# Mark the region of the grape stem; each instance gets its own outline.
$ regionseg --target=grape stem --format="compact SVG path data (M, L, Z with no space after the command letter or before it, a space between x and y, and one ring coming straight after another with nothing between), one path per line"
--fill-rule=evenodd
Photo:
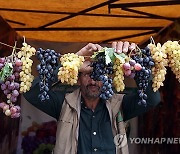
M0 42L0 44L13 48L14 48L13 46L6 44L2 42ZM16 47L16 49L20 49L19 50L21 49Z
M139 51L141 58L143 54L145 57L148 57L146 55L142 53L140 48L137 46L136 46Z
M26 43L25 38L25 36L23 36L24 43Z
M59 83L61 82L59 81L58 81L54 83L53 82L52 87L53 87Z
M131 50L128 57L130 58L132 54L133 49L131 49Z
M155 45L155 42L152 36L150 38L151 43Z
M11 48L15 48L14 47L5 43L1 42L0 43L1 44L7 46ZM92 57L90 56L82 56L86 58ZM17 48L16 46L16 49L21 50L21 48ZM25 41L25 36L24 38L24 43ZM61 56L63 56L62 54Z
M141 57L142 57L142 53L140 48L136 45L137 50L138 48L138 54L139 52Z
M12 58L12 62L13 62L14 54L16 50L17 41L15 41L15 45L14 45L11 57Z

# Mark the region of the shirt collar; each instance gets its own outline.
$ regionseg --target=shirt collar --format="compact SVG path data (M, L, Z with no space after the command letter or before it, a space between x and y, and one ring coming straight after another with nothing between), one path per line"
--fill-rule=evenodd
M105 100L101 99L100 100L96 107L94 112L99 112L97 111L103 110L103 109L105 106ZM81 97L81 107L87 109L90 109L86 107L88 106L85 105L83 97Z

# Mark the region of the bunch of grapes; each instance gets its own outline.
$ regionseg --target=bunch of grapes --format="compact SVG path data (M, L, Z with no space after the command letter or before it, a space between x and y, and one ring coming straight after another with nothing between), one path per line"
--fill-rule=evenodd
M163 48L167 54L168 56L169 66L175 75L179 82L180 82L180 43L179 45L178 41L168 41L163 44Z
M19 106L15 106L14 103L17 102L17 99L19 95L19 86L20 88L19 81L19 74L21 70L22 66L22 62L16 57L13 57L11 54L11 56L4 58L0 58L0 60L3 64L4 62L4 66L8 65L8 66L12 67L12 70L10 74L6 77L5 76L5 80L1 82L1 89L6 96L7 97L7 101L6 103L4 102L0 103L0 106L3 110L6 116L11 116L11 118L16 118L20 116L20 108Z
M2 108L5 115L7 116L11 116L11 118L18 118L20 115L20 106L11 104L8 104L4 102L1 102L0 104L0 108Z
M109 99L110 98L111 98L114 93L112 89L112 78L109 76L113 74L113 63L109 62L111 63L106 64L105 56L104 52L100 52L97 56L96 54L96 61L94 61L92 62L93 72L91 74L91 78L96 81L96 80L98 81L102 81L103 85L101 91L100 98L104 99L105 100Z
M136 71L140 71L142 68L142 66L134 60L130 58L131 59L127 60L127 62L123 64L123 70L125 75L131 78L134 78L135 77L135 73Z
M125 85L123 81L124 81L124 77L123 64L120 60L121 59L116 58L114 62L113 68L114 74L113 83L115 88L117 92L123 91L125 87Z
M159 86L163 86L163 81L165 80L166 70L166 66L168 66L168 62L166 50L164 50L165 48L160 45L162 44L158 43L157 46L155 44L151 43L148 46L151 52L152 57L155 63L154 67L152 69L153 81L152 79L153 83L152 85L154 93L156 91L161 87Z
M69 54L65 54L60 58L60 62L62 66L62 67L59 68L58 75L58 80L60 80L62 84L63 82L64 84L64 82L68 84L73 85L77 83L78 77L78 72L80 68L84 61L84 57L82 56L78 56L77 54L71 53L67 53Z
M140 71L142 68L143 67L129 56L129 58L126 54L123 60L121 60L117 58L115 59L113 68L114 70L114 77L113 82L115 87L117 91L118 92L123 91L125 87L125 85L123 81L124 79L124 75L128 77L133 78L135 77L135 73L136 71Z
M151 56L151 55L150 51L148 47L144 48L146 49L141 49L140 53L132 57L136 62L136 63L140 64L136 69L139 71L136 71L135 75L135 79L137 83L139 97L140 99L138 103L140 105L142 104L146 106L146 102L147 98L146 89L148 86L149 80L151 76L151 70L154 65L154 62Z
M30 90L31 84L32 86L32 82L34 78L35 77L31 74L32 70L32 67L33 61L30 59L33 54L34 56L36 52L35 48L32 47L26 43L23 43L23 47L21 49L17 54L18 58L22 61L22 71L20 73L20 82L21 80L20 87L20 93L24 93Z
M48 100L49 98L48 92L49 90L49 81L54 81L55 79L54 70L58 65L58 59L60 56L60 54L55 52L54 50L49 50L51 49L43 50L41 47L36 53L37 57L40 62L41 63L37 65L37 70L39 74L40 81L39 84L41 93L39 95L40 100L43 101Z

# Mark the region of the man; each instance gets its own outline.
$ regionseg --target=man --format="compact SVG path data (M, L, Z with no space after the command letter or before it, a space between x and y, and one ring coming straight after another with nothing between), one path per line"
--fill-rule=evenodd
M128 149L127 142L117 144L118 140L121 139L127 141L125 129L124 122L132 118L145 112L150 108L156 105L160 102L160 96L158 92L154 93L150 83L147 89L148 98L146 107L142 105L138 105L138 93L128 95L114 94L112 98L106 101L99 98L100 90L101 92L102 82L100 81L95 81L89 77L92 68L89 66L89 62L86 60L80 70L78 82L80 86L80 88L69 94L61 93L54 91L49 91L50 100L44 102L40 102L38 98L39 91L38 82L38 78L34 81L30 91L24 94L25 98L33 105L58 120L58 124L56 138L56 143L54 151L55 154L89 154L93 153L102 154L128 154ZM94 51L100 50L101 46L97 44L90 43L76 53L82 56L92 55ZM123 51L127 52L129 48L131 49L135 48L135 44L129 44L129 42L113 42L112 47L115 48L116 52L120 53Z

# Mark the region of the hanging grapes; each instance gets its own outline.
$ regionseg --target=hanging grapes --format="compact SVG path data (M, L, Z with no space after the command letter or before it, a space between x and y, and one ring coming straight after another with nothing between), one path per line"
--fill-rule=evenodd
M50 87L49 82L51 82L55 81L55 76L54 71L58 65L58 59L60 56L60 54L55 52L54 50L49 50L51 49L44 50L41 48L40 47L36 53L36 55L37 57L40 62L41 63L37 65L37 72L38 70L40 80L39 85L41 93L40 95L39 93L39 97L41 101L48 100L49 98L48 92Z
M113 87L115 88L116 92L121 92L125 90L124 78L127 77L134 78L136 82L138 90L139 100L138 104L146 106L146 101L148 97L146 93L146 89L148 86L150 80L152 79L152 87L155 92L162 86L165 79L166 71L166 67L169 66L180 83L180 45L178 41L167 41L162 45L159 43L155 44L153 40L146 48L142 49L138 47L134 50L118 53L112 48L105 47L91 55L91 66L93 69L90 76L94 81L102 81L103 85L101 91L100 98L107 100L114 94ZM56 75L59 81L62 83L73 85L77 83L79 70L85 60L85 57L72 53L61 55L50 49L44 50L41 48L37 50L29 45L24 41L19 52L16 52L17 48L15 46L11 55L7 57L0 57L0 83L1 89L6 96L7 100L0 103L0 107L4 113L12 118L16 118L20 116L20 107L15 104L20 93L24 93L30 90L34 77L32 74L32 69L33 61L31 58L35 53L40 63L36 66L38 71L40 80L39 85L41 94L39 96L40 100L43 101L50 99L48 94L50 87L50 82L54 81ZM54 70L58 67L59 63L61 67L58 70L57 74L54 74Z

